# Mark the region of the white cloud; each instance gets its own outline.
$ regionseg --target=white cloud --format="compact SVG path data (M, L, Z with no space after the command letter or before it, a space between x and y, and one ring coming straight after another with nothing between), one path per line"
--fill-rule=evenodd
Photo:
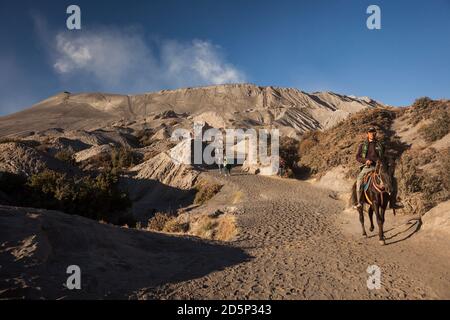
M66 80L79 80L103 90L130 92L148 91L167 88L243 82L245 78L244 74L225 60L221 48L208 41L196 40L186 43L182 43L178 41L161 41L154 47L150 46L141 33L136 31L101 30L94 32L87 31L75 32L59 32L54 38L53 69ZM158 56L153 52L159 52Z
M71 71L76 68L86 67L88 63L92 60L92 56L90 50L90 48L81 44L72 43L59 34L56 39L57 45L57 50L63 55L54 65L56 70L61 73L67 73Z
M162 47L163 64L169 78L176 82L183 82L187 79L198 83L217 84L239 82L243 82L245 78L242 72L233 66L225 62L224 58L222 57L220 47L216 46L207 41L195 40L188 44L183 44L173 41L166 42Z

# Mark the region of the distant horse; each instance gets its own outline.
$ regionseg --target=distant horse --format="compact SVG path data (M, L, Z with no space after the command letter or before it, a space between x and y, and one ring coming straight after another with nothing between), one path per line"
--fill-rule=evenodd
M374 231L373 214L375 212L378 226L379 236L379 241L381 245L385 245L385 241L383 227L385 219L385 212L388 204L391 200L392 186L392 180L389 168L383 161L377 161L375 170L369 173L365 176L363 181L364 191L362 195L365 204L369 204L369 208L368 213L370 221L370 231ZM359 217L362 227L362 234L366 237L367 235L364 224L364 214L363 207L358 207ZM356 195L356 183L353 185L352 196L353 203L355 203ZM394 210L394 216L395 214L395 208Z

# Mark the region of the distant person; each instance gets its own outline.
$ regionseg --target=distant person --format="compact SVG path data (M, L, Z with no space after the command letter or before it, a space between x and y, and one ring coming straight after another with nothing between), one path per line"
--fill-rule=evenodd
M286 163L284 159L282 158L280 158L279 167L279 176L282 177L285 175L286 169Z
M225 176L231 176L231 164L229 162L227 157L224 157L223 161L224 171Z
M222 174L224 170L223 171L224 167L223 161L224 163L223 157L216 149L216 163L218 167L219 171L219 174Z

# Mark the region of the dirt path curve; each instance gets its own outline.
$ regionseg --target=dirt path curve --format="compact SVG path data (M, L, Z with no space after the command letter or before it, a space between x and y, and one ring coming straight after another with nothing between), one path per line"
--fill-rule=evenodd
M374 232L366 239L361 237L357 215L353 212L343 213L344 203L333 198L327 190L317 188L306 182L250 175L238 174L228 179L245 192L246 198L240 206L238 215L239 237L229 245L244 249L253 258L249 261L207 275L201 278L163 286L154 291L141 293L140 298L185 299L195 298L200 299L419 299L450 298L450 256L444 244L421 236L420 232L410 235L414 225L387 213L388 246L380 246ZM374 264L381 268L382 289L370 291L367 286L367 267Z

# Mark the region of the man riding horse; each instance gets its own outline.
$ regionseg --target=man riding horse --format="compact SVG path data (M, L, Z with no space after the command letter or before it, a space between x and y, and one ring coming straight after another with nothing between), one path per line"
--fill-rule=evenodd
M367 134L367 138L364 142L359 145L358 151L356 157L357 161L362 164L360 172L358 175L356 188L357 194L357 203L356 208L360 208L362 205L362 201L363 191L361 185L365 176L369 173L374 171L377 161L381 161L384 157L384 148L381 142L377 138L377 130L373 127L369 127Z
M367 132L367 137L359 146L356 156L356 160L361 164L360 171L357 178L356 189L357 203L354 207L357 209L361 208L364 201L364 188L361 188L365 177L371 172L375 171L377 162L384 162L385 151L384 146L381 141L377 140L377 131L375 127L370 127ZM396 203L395 195L390 200L390 208L394 209L402 207Z

